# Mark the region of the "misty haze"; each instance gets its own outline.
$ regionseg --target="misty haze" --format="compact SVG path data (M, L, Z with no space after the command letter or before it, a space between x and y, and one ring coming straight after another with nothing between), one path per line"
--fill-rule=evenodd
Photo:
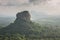
M0 0L0 40L60 40L60 0Z

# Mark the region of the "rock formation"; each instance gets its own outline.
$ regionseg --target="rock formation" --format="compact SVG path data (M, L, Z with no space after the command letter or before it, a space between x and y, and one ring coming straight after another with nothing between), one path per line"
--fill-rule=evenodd
M31 20L30 19L31 17L28 11L21 11L23 12L18 12L16 15L16 21L15 19L14 23L12 23L6 27L0 30L0 34L6 34L7 33L8 34L15 33L26 34L24 35L28 34L27 35L30 33L32 25L31 27Z
M16 18L15 22L19 22L19 21L23 20L27 22L31 22L30 21L31 16L28 11L22 11L24 12L19 12L16 14Z

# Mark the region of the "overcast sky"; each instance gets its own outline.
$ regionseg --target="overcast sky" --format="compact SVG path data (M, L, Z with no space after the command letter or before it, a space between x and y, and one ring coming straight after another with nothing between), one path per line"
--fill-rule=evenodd
M40 14L41 13L49 15L60 15L60 0L0 0L0 16L15 16L17 12L25 10L29 10L30 13L38 12L35 14Z

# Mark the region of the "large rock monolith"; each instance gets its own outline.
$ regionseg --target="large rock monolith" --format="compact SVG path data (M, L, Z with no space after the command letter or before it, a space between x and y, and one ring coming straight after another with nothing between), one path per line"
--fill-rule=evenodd
M0 34L7 34L5 33L9 34L13 34L15 33L26 34L24 35L28 34L27 35L31 32L32 25L31 27L31 19L30 21L31 16L28 11L21 11L23 12L18 12L16 15L16 21L15 19L14 23L12 23L6 27L1 29L0 32Z

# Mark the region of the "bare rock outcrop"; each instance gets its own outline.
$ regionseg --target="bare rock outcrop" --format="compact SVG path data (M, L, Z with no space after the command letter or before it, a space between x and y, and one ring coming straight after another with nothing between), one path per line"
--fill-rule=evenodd
M24 12L19 12L16 14L16 18L15 22L18 22L18 20L23 20L29 22L30 22L31 15L30 15L28 11L22 11Z

